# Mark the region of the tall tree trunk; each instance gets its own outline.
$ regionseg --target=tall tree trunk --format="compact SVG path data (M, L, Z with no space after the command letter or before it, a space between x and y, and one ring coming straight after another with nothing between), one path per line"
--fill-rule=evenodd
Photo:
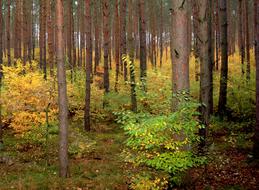
M244 67L245 51L244 45L243 30L243 5L242 7L243 3L243 0L239 0L239 6L238 10L239 18L239 50L241 58L241 72L243 76L245 72Z
M189 91L190 86L189 81L189 60L188 47L187 49L188 43L188 37L187 39L188 31L188 18L187 5L187 1L183 0L172 0L173 9L172 12L172 20L173 24L172 33L173 37L172 52L172 75L173 93L181 93L184 91ZM173 100L173 110L177 109L178 104L178 100Z
M21 23L21 0L17 0L15 6L15 13L14 30L15 41L14 46L14 57L17 61L18 58L21 58L21 38L22 32L21 28L22 30Z
M194 52L193 50L195 61L195 80L198 81L199 81L199 74L200 76L199 67L199 55L200 47L198 42L199 42L198 36L199 22L199 9L198 4L196 0L195 0L193 1L192 2L193 21L193 26L194 42Z
M129 65L130 74L130 78L131 94L131 109L133 112L137 112L137 106L136 89L135 73L134 58L134 42L133 25L133 20L132 16L133 10L133 4L132 0L129 0L129 14L128 18L129 32L128 36L129 50L130 64L132 65Z
M139 0L139 24L140 22L139 28L140 42L139 40L140 46L140 78L142 85L144 91L146 91L146 80L147 72L146 74L147 66L146 45L146 27L145 10L145 1L143 0Z
M63 0L56 0L56 15L57 37L57 66L58 88L58 92L59 114L59 139L60 137L59 146L59 152L60 172L60 176L63 177L67 177L69 176L68 169L68 110L67 97L66 76L64 58L64 48L63 27L64 22L63 13Z
M250 80L250 69L251 71L250 66L250 39L249 34L250 36L249 23L249 1L247 0L245 2L245 22L246 34L245 32L246 38L246 58L247 62L245 63L247 63L246 74L246 79L249 80Z
M196 22L198 23L197 33L197 37L199 40L198 44L200 51L200 99L201 107L200 105L201 118L201 122L206 127L201 129L200 128L199 133L202 138L201 142L200 144L202 149L204 148L207 131L207 126L209 125L210 109L210 95L211 97L210 91L211 69L210 71L211 65L209 51L210 47L209 40L210 36L209 23L210 16L209 15L211 10L209 8L209 0L195 0L196 6L195 6L198 10L198 17Z
M212 114L213 112L214 103L213 100L213 74L214 58L214 33L212 24L213 16L212 18L213 10L213 4L211 0L208 0L208 10L209 10L207 14L208 16L208 36L209 60L209 74L208 72L209 78L209 109L209 114Z
M81 12L80 17L80 56L79 67L82 68L82 66L85 66L85 58L84 60L85 54L85 23L84 6L84 0L80 0L80 14Z
M44 76L45 81L47 78L47 71L46 54L46 1L44 0L40 0L40 66L43 70Z
M227 17L227 1L225 0L220 0L220 13L221 33L221 68L220 85L219 100L218 107L218 111L220 116L223 117L225 112L226 112L227 96L227 90L228 70L228 50L227 33L228 29L227 22L228 24Z
M100 31L99 27L100 27L98 20L99 21L98 17L99 13L99 4L98 2L100 1L95 1L95 7L94 11L95 19L95 52L94 50L95 54L95 59L94 72L95 74L98 66L99 66L100 55L99 48L100 50L99 46L100 40L99 41L100 35Z
M162 67L163 51L163 0L160 0L160 18L161 16L160 21L160 67Z
M11 0L8 0L7 3L7 10L8 8L7 17L6 27L7 35L7 52L8 62L8 66L11 66L11 40L10 31L11 33L10 28L10 22L11 24L10 20L11 16L10 14Z
M219 20L219 0L216 0L216 8L215 13L216 11L215 19L215 23L216 27L215 25L216 33L216 40L215 38L216 44L216 52L215 50L216 54L215 69L217 72L219 69L219 63L220 57L219 59L220 55L219 57L220 47L220 28L219 23L220 25Z
M0 98L1 100L2 84L2 79L3 75L2 68L3 59L2 55L3 57L2 50L2 43L3 27L3 22L2 9L0 9ZM3 132L2 115L2 104L0 100L0 152L2 147L3 141ZM0 7L2 7L2 0L0 0Z
M28 49L28 29L27 31L28 25L28 18L27 11L28 7L27 7L29 0L28 2L22 1L22 22L23 38L23 64L25 65L28 59L28 53L27 55Z
M125 56L127 52L126 35L126 19L127 1L125 0L121 0L120 3L120 51L120 58L124 57L123 56L124 54ZM127 67L126 63L123 62L121 58L121 70L124 71L124 81L127 81Z
M119 16L119 1L117 0L115 2L115 60L116 66L115 83L115 90L117 93L118 89L119 72L120 60L120 37L119 39L120 33Z
M51 11L52 10L51 7L53 6L52 1L53 0L47 0L47 4L46 2L47 8L46 7L47 11L47 16L48 32L48 52L49 56L48 58L50 59L48 59L50 70L50 75L53 76L54 76L54 43L54 39L53 34L54 36L53 29L53 25L54 25L52 16Z
M91 42L92 44L91 25L91 0L85 0L86 19L86 25L85 23L86 29L85 27L86 33L86 87L85 106L84 125L86 131L90 131L90 108L91 84L91 73L92 59L91 57L92 53Z
M109 85L110 87L109 80L109 59L108 61L109 55L109 45L110 41L109 24L109 1L107 0L103 0L103 29L104 47L104 85L105 93L108 93L109 91Z
M255 47L255 51L256 69L256 124L255 128L254 139L253 154L255 159L259 159L259 0L254 0L254 21L255 21L254 26L255 30L254 28Z
M72 21L73 23L72 19L72 15L73 13L72 6L73 0L68 0L66 1L67 5L67 29L66 27L67 31L66 31L67 48L66 46L67 54L68 62L70 67L71 73L71 83L73 80L73 72L74 68L73 68L72 51Z

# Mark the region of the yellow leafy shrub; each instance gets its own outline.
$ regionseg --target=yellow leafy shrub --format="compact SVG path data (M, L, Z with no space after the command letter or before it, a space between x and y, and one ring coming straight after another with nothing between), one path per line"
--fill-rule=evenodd
M3 67L4 79L4 87L2 97L2 104L4 108L4 116L11 119L11 127L18 133L22 133L30 130L32 126L40 126L44 124L46 119L45 112L46 108L47 108L49 104L49 121L52 121L56 118L57 110L55 86L52 78L47 81L44 80L42 75L39 70L38 65L35 61L28 63L24 65L19 59L15 67Z

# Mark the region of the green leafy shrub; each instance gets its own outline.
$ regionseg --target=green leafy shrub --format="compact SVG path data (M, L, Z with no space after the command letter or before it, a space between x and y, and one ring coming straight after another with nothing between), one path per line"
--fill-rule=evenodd
M191 146L200 140L196 133L201 126L198 121L197 117L199 114L197 111L199 104L189 100L189 98L183 98L179 106L179 108L176 112L172 112L166 115L153 115L149 113L133 113L129 111L119 113L115 113L118 117L118 122L121 123L124 130L128 137L126 141L126 145L129 149L128 160L129 161L139 166L147 166L156 170L166 172L171 176L174 182L180 181L176 177L189 168L202 164L205 160L194 155Z

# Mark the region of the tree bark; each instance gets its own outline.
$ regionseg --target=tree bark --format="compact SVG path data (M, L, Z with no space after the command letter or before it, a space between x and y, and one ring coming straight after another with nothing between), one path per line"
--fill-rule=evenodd
M84 125L86 131L90 131L90 107L91 89L91 73L92 59L91 57L92 53L91 42L92 44L91 27L91 0L85 0L86 19L86 25L85 23L86 29L85 27L86 35L86 87L85 106Z
M200 143L200 147L202 151L206 143L205 142L207 134L207 128L209 124L210 110L210 95L211 97L210 90L211 82L210 82L212 74L210 69L211 67L210 54L209 56L210 42L209 40L210 36L210 32L209 27L211 27L209 21L210 17L209 0L195 0L196 7L198 10L198 20L196 21L198 25L197 30L197 38L199 39L198 44L200 51L200 102L201 104L200 109L201 115L200 117L202 124L206 127L199 130L199 134L202 138Z
M99 5L98 1L95 1L95 7L94 11L95 19L95 59L94 72L95 74L98 66L99 66L100 54L99 50L100 48L99 49L100 33L99 35L100 32L99 26L100 27L98 20L99 22L98 16L99 12L98 9L99 11L99 6L97 5Z
M128 36L129 50L129 54L131 65L129 65L130 74L130 78L131 94L131 109L133 112L137 112L137 106L136 89L135 73L134 58L134 42L133 25L132 17L133 9L133 4L132 0L129 0L129 14L128 18L129 32Z
M58 92L59 114L59 150L60 176L63 177L67 177L69 176L68 169L68 110L67 97L66 76L64 60L64 48L63 27L64 23L63 12L63 0L56 0L56 15L57 37L57 66L58 88Z
M163 51L163 25L164 27L163 20L163 0L160 0L160 18L161 16L160 21L160 68L162 67Z
M7 17L6 27L7 35L7 52L8 62L8 66L11 66L11 40L10 31L11 33L10 28L10 19L11 15L10 15L11 13L10 12L11 0L8 0L7 3L7 10L8 8Z
M3 57L1 56L3 56L2 51L2 43L3 27L3 22L2 9L0 9L0 99L1 99L2 83L2 79L3 75L2 70ZM2 115L2 104L0 100L0 149L1 151L1 147L3 143L3 132ZM0 7L2 7L2 0L0 0Z
M250 36L249 23L249 1L247 0L245 2L245 21L246 35L245 33L246 37L246 61L247 59L246 65L247 63L246 72L246 79L249 80L250 80L250 74L251 70L250 65L250 38L249 34Z
M187 5L187 1L183 0L172 0L173 9L172 12L172 35L173 39L172 46L172 74L173 94L176 94L181 93L185 91L189 91L190 86L189 81L189 60L188 47L187 49L188 43L188 37L187 39L188 31L188 20ZM173 110L176 110L178 105L178 101L174 99L173 102Z
M104 47L104 85L105 93L108 93L110 89L109 88L110 85L109 80L109 59L108 61L109 55L109 45L110 41L109 24L109 1L107 0L103 0L103 29Z
M221 33L221 68L220 85L219 100L218 107L218 111L220 116L223 117L225 112L226 112L227 96L227 90L228 70L228 50L227 33L228 29L227 12L227 1L225 0L220 0L220 13Z
M259 0L254 0L254 21L255 21L254 26L255 30L254 28L255 47L255 51L256 69L256 123L255 128L254 139L253 154L255 159L259 159Z
M48 32L48 52L49 56L48 58L50 59L48 59L50 70L50 76L54 77L54 42L53 42L54 40L53 33L54 35L53 30L53 25L54 25L52 16L51 11L51 7L53 6L52 1L53 0L47 0L47 16Z
M243 0L239 0L239 6L238 10L239 18L239 50L241 58L241 72L243 76L245 72L244 67L245 51L244 45L243 24L243 18L242 20L243 16Z
M119 73L120 69L119 71L120 61L120 33L119 16L119 1L117 0L115 2L115 29L114 27L115 33L115 60L116 66L115 83L115 91L118 92L118 87Z
M127 1L125 0L121 0L120 3L120 50L121 50L120 54L120 58L127 54L126 34L126 19ZM125 62L124 64L121 58L121 70L125 72L123 73L124 77L124 81L127 81L127 66Z
M145 1L143 0L139 0L139 21L140 25L139 25L140 45L140 78L142 85L143 91L146 91L146 80L147 74L146 69L147 71L147 66L146 45L146 27L145 10Z

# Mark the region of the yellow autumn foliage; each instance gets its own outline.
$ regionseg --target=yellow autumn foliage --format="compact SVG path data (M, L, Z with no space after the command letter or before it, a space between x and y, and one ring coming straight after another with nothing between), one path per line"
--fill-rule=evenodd
M49 104L49 122L55 120L57 113L56 92L54 88L55 86L52 78L46 82L43 78L42 73L40 73L37 62L33 61L24 65L19 59L15 67L3 67L4 79L4 87L2 97L2 103L4 110L4 118L10 118L11 122L11 126L17 133L21 133L25 132L29 130L34 126L40 126L44 124L46 120L45 111Z

